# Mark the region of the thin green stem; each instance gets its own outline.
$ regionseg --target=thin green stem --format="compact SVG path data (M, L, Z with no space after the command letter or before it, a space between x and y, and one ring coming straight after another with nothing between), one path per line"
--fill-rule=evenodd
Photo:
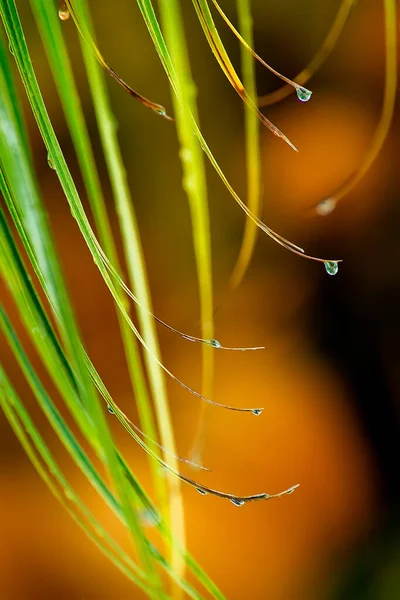
M138 307L138 315L143 337L152 354L160 361L161 357L154 319L151 315L152 306L140 236L133 204L117 139L114 120L109 103L103 76L92 52L85 43L81 42L82 50L87 71L101 137L114 195L131 285L140 303ZM169 409L164 375L160 367L148 353L145 353L145 360L155 407L162 445L171 453L176 454L173 430ZM173 533L172 556L173 569L182 563L180 548L185 546L183 503L178 479L168 475L167 480L169 492L169 523ZM78 0L75 4L79 19L89 24L89 32L91 29L86 0ZM170 454L165 453L165 462L175 471L179 470L178 461ZM178 567L176 572L181 577L183 569ZM161 509L165 516L168 508L164 505Z
M77 155L91 207L102 246L110 261L114 266L117 272L121 272L118 256L108 216L100 181L86 124L72 70L55 5L51 5L45 0L31 0L31 4L48 57ZM140 418L145 434L150 438L157 441L157 436L137 341L131 329L118 309L117 314L130 377L135 394ZM149 464L153 475L155 492L159 494L161 500L164 486L159 470L153 460L149 459ZM121 289L119 293L120 302L125 302L125 295Z
M247 204L253 214L259 217L261 208L261 173L259 122L255 113L245 106L245 131L246 153L247 189ZM247 269L254 251L258 230L257 224L246 218L242 243L239 255L231 277L231 284L234 289L239 285ZM252 101L255 102L257 96L255 70L255 64L252 56L242 44L241 46L241 60L243 81ZM251 12L251 0L237 0L237 6L239 21L239 31L250 47L253 47L253 28Z
M359 182L363 178L370 168L380 152L388 134L392 120L396 101L397 85L398 76L397 72L398 68L397 61L397 9L395 0L383 0L385 36L385 84L381 114L378 123L363 159L361 163L341 185L327 198L318 203L315 207L317 213L323 215L329 214L336 206L337 202L349 193Z

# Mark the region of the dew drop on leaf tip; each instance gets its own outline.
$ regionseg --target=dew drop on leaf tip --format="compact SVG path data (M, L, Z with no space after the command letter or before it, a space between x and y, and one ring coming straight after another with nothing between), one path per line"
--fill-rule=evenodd
M339 269L338 263L335 261L327 261L324 263L326 272L330 275L332 275L332 276L337 274Z
M145 509L139 512L139 519L141 523L144 527L154 527L161 523L161 518L159 514L156 512L150 509Z
M298 99L302 102L306 102L311 98L312 92L302 87L300 87L296 89L296 91Z
M251 411L253 415L258 416L262 414L263 410L264 409L254 409Z
M336 207L336 200L332 198L327 198L319 203L315 208L315 211L318 215L322 216L326 216L333 212Z
M230 502L236 506L238 506L239 507L244 505L245 501L241 499L235 498L229 498Z
M47 157L48 166L53 170L55 170L55 167L52 159L50 153L49 153Z
M62 2L59 10L58 13L59 18L63 21L65 21L69 19L70 15L70 13L67 7L65 2Z

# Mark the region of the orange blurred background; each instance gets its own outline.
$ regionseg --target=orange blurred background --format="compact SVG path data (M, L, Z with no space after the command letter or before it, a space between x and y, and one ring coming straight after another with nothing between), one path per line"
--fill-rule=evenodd
M253 262L241 287L232 294L227 283L238 253L245 216L208 166L214 268L216 337L227 346L265 345L267 350L255 353L216 353L215 400L240 406L265 406L260 418L210 408L204 462L214 470L211 474L186 473L213 487L239 494L279 491L299 482L301 487L291 496L239 508L224 500L201 496L187 486L183 488L189 549L230 600L394 600L400 596L399 472L399 391L398 349L400 285L398 161L399 117L397 113L382 152L364 179L326 218L308 210L338 187L362 159L380 115L384 81L384 38L382 1L364 0L355 4L335 51L308 85L314 92L311 101L302 105L294 95L263 112L299 147L298 155L267 130L262 130L263 218L273 228L314 255L344 258L337 276L329 277L319 263L309 262L285 251L260 233ZM4 418L0 414L0 597L5 600L65 599L74 600L142 598L141 594L105 559L64 512L35 473ZM141 230L156 314L179 330L195 335L200 334L197 286L188 204L183 191L175 128L134 101L110 80L108 85L119 126L119 137ZM55 173L48 168L46 152L25 102L36 167L86 347L118 404L133 420L137 420L113 306L66 204ZM234 187L245 199L246 183L243 130L243 106L215 63L189 0L183 1L203 132ZM255 50L277 69L292 77L306 65L326 35L338 8L339 0L283 0L277 3L254 0ZM133 0L92 0L100 48L109 62L135 89L172 110L167 81ZM49 112L68 162L87 206L71 142L28 4L18 2L28 41ZM56 443L39 412L2 338L0 357L69 477L110 530L123 540L123 533ZM182 380L199 390L201 369L200 348L161 328L159 332L164 363ZM168 389L179 454L188 456L200 409L198 400L169 380ZM73 22L64 26L114 225L116 218ZM115 436L141 482L151 491L147 458L113 422ZM235 65L239 65L239 44L216 14L216 21ZM277 89L279 81L257 65L259 94ZM236 23L235 1L220 1L229 16ZM17 318L4 291L6 308Z

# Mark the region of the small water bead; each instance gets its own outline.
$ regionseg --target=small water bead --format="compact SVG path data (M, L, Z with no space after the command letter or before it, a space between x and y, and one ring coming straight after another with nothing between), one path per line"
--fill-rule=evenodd
M96 533L98 537L103 538L105 537L105 533L103 529L99 526L94 525L94 530Z
M48 166L53 170L55 170L55 167L50 154L49 152L47 158Z
M300 87L296 89L297 96L300 101L302 102L306 102L311 98L312 92L306 88Z
M109 404L107 404L107 409L109 413L113 415L114 414L115 414L113 409L111 405Z
M139 512L139 518L142 525L146 527L155 527L161 523L161 518L159 514L155 511L149 508L147 508Z
M59 18L63 21L65 21L69 19L70 15L70 13L65 1L62 1L58 12Z
M196 187L196 180L194 176L190 174L186 175L183 179L183 185L184 189L188 194L194 192L194 191Z
M337 274L339 269L338 263L335 261L327 261L323 264L325 265L325 269L328 274L332 276Z
M148 548L151 554L158 560L163 563L165 563L165 559L164 558L156 547L151 543L149 543L148 546Z
M74 500L74 496L72 492L68 489L64 489L64 491L65 495L68 500L72 501Z
M323 216L330 215L336 207L336 200L333 198L328 198L319 203L315 208L315 211L318 215Z
M153 108L152 110L158 115L164 117L168 116L167 115L165 108Z
M45 337L45 332L42 331L41 328L36 326L32 330L32 334L37 335L39 335L43 340Z
M187 148L183 148L180 152L180 157L183 162L187 163L191 162L193 158L193 154L191 150Z
M262 414L263 410L264 409L254 409L253 411L252 409L252 414L256 416L258 416Z
M208 493L208 492L201 488L196 488L196 490L199 494L203 495L207 495Z
M245 501L241 499L235 498L230 498L230 502L236 506L238 506L239 507L244 505L245 503Z
M14 51L11 42L9 45L9 50L12 55L14 55Z
M219 341L215 339L212 339L209 343L212 347L219 348L221 348L221 345Z

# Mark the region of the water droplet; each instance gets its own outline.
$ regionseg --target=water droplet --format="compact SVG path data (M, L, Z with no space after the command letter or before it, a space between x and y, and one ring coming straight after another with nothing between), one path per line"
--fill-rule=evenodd
M339 267L337 262L335 261L327 261L324 263L326 272L330 275L336 275L338 272Z
M158 550L153 544L149 543L148 546L149 550L154 557L162 563L165 564L166 560L165 559Z
M161 479L166 479L167 475L167 469L164 465L160 465L158 471L158 473Z
M259 416L263 411L263 409L254 409L253 411L252 409L252 414L256 416Z
M94 525L94 529L96 533L100 538L104 538L105 534L105 533L101 528L101 527Z
M245 504L245 501L241 499L235 498L230 498L230 502L236 506L240 507L241 506Z
M153 108L152 110L158 115L163 116L161 117L166 117L167 114L165 108Z
M319 203L316 207L315 210L316 213L321 216L325 216L331 213L332 213L336 206L336 200L333 198L328 198Z
M32 330L32 334L36 335L36 334L40 336L43 340L45 337L45 333L40 329L42 328L35 326Z
M147 508L139 512L139 518L142 525L146 527L154 527L160 524L161 520L161 518L159 514L155 511L153 509Z
M215 339L213 339L210 341L210 345L213 347L217 348L221 348L221 345L219 341Z
M48 153L47 160L48 164L51 169L55 170L55 167L51 157L50 153Z
M196 180L194 176L193 175L189 175L184 177L183 182L183 186L186 192L188 193L192 193L196 188Z
M65 21L69 19L70 15L70 13L67 6L65 1L62 1L58 12L59 18L63 21Z
M196 490L199 494L203 495L207 495L208 492L201 488L196 488Z
M193 157L192 151L190 149L186 148L182 148L180 152L180 157L183 162L188 163L192 161Z
M298 99L302 102L307 102L310 98L312 94L312 92L306 88L300 87L296 89L296 91Z
M107 404L107 409L110 414L115 414L113 409L111 405L109 404Z
M14 51L11 42L9 45L9 50L12 55L14 55Z

